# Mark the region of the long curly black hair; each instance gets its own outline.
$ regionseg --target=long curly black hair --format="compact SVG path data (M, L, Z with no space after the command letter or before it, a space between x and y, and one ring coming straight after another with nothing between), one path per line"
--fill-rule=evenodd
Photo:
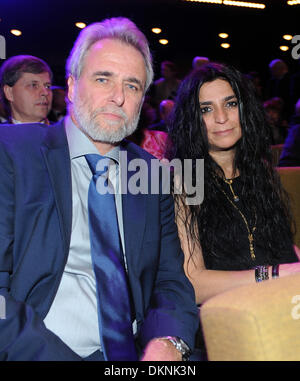
M246 200L250 213L254 214L259 211L259 238L263 241L270 258L270 262L275 261L279 254L287 250L286 245L282 237L286 237L292 242L292 230L293 226L288 197L281 185L280 178L272 164L270 129L265 119L265 114L261 103L250 80L234 68L223 64L210 63L191 73L184 79L179 89L170 124L170 131L171 145L168 154L169 159L178 158L183 162L184 159L204 159L204 200L201 205L189 205L183 221L191 235L191 241L200 243L202 250L211 255L218 255L214 251L215 243L219 238L217 232L220 213L225 215L230 225L233 218L234 208L228 203L224 202L224 195L218 190L216 174L225 178L223 170L209 154L209 146L205 124L199 107L199 92L201 87L204 83L220 79L227 81L231 86L237 98L242 132L242 136L236 145L233 170L239 172L242 185L242 192L241 197ZM174 194L175 201L178 205L179 211L182 204L182 195ZM234 242L236 232L233 225L229 237ZM193 171L193 182L196 183L194 176L197 171Z

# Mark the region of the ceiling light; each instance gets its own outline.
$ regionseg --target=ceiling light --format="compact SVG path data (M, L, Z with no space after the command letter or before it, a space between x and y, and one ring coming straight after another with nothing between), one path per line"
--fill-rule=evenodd
M222 0L184 0L186 1L193 2L206 3L221 4L222 4Z
M152 32L156 34L158 34L162 32L162 30L161 29L156 27L157 28L152 28Z
M300 0L291 0L286 2L288 3L286 4L291 5L295 5L300 4Z
M293 36L288 34L284 34L286 35L283 35L283 38L286 40L292 40Z
M21 31L16 29L12 29L10 32L14 35L17 36L19 36L23 33Z
M83 22L77 22L75 23L76 27L77 27L81 29L85 28L86 26L87 25Z
M267 6L263 3L257 3L242 1L222 0L184 0L182 1L194 2L203 3L220 4L232 6L246 7L253 8L263 9ZM293 2L298 1L299 1L300 4L300 0L293 0Z
M227 39L229 35L226 33L219 33L218 35L219 37L225 39L226 37Z
M289 47L287 46L280 46L280 48L279 46L280 50L285 51L289 50Z
M228 43L223 43L222 42L221 47L227 49L230 47L230 44Z
M224 0L223 3L225 5L235 6L246 7L254 8L263 9L265 8L265 4L259 3L255 3L240 1Z
M167 45L169 41L166 39L161 39L160 38L159 43L163 45Z

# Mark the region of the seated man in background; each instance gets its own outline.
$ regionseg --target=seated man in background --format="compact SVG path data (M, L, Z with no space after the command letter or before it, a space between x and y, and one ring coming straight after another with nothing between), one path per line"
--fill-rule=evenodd
M168 132L168 123L170 115L174 106L174 101L172 100L166 99L161 102L159 107L160 121L156 123L149 126L149 129L159 131Z
M209 58L201 56L198 56L194 57L194 58L192 62L192 66L193 70L195 70L210 62Z
M66 104L66 91L63 87L59 86L52 86L52 92L53 96L52 103L52 107L48 115L48 119L52 122L55 123L61 120L66 114L67 105Z
M162 100L166 99L170 99L174 100L176 97L177 91L180 85L181 80L177 78L177 68L174 62L168 61L163 61L161 64L161 78L157 79L154 83L151 90L151 96L154 103L159 113L159 106Z
M292 118L288 135L285 141L282 153L279 162L279 166L283 167L288 166L300 166L300 98L295 107L295 113Z
M52 76L52 72L49 66L41 59L33 56L25 55L18 55L10 58L5 61L1 67L0 72L0 99L6 110L8 118L7 122L12 124L27 123L44 123L49 124L47 117L52 105L52 92L51 88Z

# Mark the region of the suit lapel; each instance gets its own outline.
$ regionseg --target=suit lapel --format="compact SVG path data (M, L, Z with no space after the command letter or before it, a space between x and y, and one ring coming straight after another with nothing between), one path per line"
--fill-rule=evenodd
M72 200L71 177L71 168L69 150L63 120L57 124L50 127L44 143L41 148L47 167L54 194L62 236L65 252L68 253L70 241L72 222Z
M71 168L68 144L63 121L50 127L44 143L41 148L45 160L53 190L56 204L65 252L68 253L70 241L72 224L72 205ZM146 197L142 194L132 195L127 188L127 193L122 195L122 203L124 231L125 251L129 269L135 269L135 260L138 260L145 229L146 215ZM130 161L139 157L127 147L126 142L120 146L120 150L127 153L126 167L127 169ZM136 171L127 170L127 185L130 178Z
M128 266L131 270L136 268L134 261L138 260L145 228L146 214L146 197L142 194L133 195L128 190L128 182L131 176L137 172L128 170L127 173L127 192L122 197L123 222L124 228L125 253L127 258ZM121 151L127 151L127 167L128 169L129 162L138 156L121 145Z

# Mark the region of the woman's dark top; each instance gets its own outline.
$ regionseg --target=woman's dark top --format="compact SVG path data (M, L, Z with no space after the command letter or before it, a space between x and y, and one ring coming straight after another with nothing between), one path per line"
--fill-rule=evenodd
M228 200L220 188L219 195L222 204L224 201L224 210L218 208L215 213L218 213L217 226L213 227L215 236L218 234L218 240L213 240L213 246L208 248L202 247L204 261L207 269L220 270L244 270L251 269L258 265L270 265L278 263L288 263L297 262L298 260L293 248L293 242L286 232L286 237L282 231L280 239L285 243L284 248L275 260L274 257L267 247L265 238L260 233L260 210L258 209L255 213L250 212L248 203L241 197L242 186L240 177L233 179L232 186L234 192L239 198L238 202L233 202L233 195L228 184L221 180L220 186L229 198L244 215L251 230L255 225L254 238L254 243L255 261L251 258L249 246L248 233L245 223L240 214ZM232 208L230 218L226 211L227 208ZM200 229L204 221L198 220L198 225ZM209 226L209 218L205 223Z

